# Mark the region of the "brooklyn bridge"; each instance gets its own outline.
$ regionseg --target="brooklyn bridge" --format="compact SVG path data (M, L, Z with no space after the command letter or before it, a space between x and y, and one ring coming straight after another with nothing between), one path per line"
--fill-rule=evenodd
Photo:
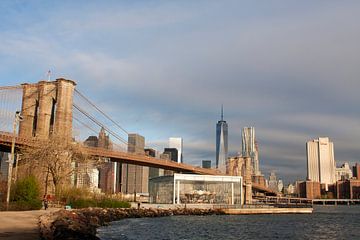
M32 147L38 142L53 137L68 139L72 141L77 141L85 152L90 155L107 159L112 162L120 164L130 164L136 166L142 166L167 170L184 173L192 173L204 175L225 175L217 170L197 167L188 164L180 163L164 158L155 157L145 153L144 149L138 151L136 146L128 141L124 135L130 135L127 131L77 89L75 81L60 78L55 81L43 81L33 84L27 83L15 86L0 87L0 150L4 152L10 152L12 144L15 148L15 152L22 146ZM102 144L85 144L82 138L88 133L95 134L99 134L99 129L108 134L107 140L111 139L111 146ZM260 184L252 183L252 191L274 194L276 194ZM15 115L16 111L21 117L21 121L17 121Z

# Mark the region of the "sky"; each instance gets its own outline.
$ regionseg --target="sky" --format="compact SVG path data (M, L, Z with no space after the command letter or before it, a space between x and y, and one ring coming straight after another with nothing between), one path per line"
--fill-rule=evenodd
M204 159L215 161L215 126L220 117L221 104L224 104L224 118L229 126L229 155L235 155L240 151L242 127L254 126L260 150L260 169L267 177L272 170L286 182L306 178L306 141L327 135L334 143L336 162L338 166L345 162L352 164L359 162L360 152L360 77L360 14L360 1L306 1L264 1L150 1L63 1L1 0L0 5L0 86L14 85L46 79L46 71L51 70L53 79L62 77L76 81L79 90L129 132L142 134L146 140L146 145L161 150L168 145L168 137L182 137L184 141L184 162L199 166Z

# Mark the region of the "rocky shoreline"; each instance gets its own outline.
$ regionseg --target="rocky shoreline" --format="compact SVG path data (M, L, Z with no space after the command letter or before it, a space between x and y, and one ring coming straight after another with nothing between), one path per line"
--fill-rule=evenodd
M87 209L67 210L61 210L41 216L39 222L41 238L54 240L61 239L99 239L96 235L96 228L105 225L112 221L116 221L127 218L158 217L177 215L203 215L224 214L221 210L209 209L177 208L179 209L156 209L152 208L146 209L124 208L113 209L93 208L85 208Z

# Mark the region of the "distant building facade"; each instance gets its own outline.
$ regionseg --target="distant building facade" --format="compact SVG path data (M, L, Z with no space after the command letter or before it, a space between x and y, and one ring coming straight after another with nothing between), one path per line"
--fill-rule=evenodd
M342 180L342 181L350 179L353 177L353 174L351 169L348 163L344 163L340 168L336 168L336 181Z
M285 190L284 192L288 195L294 195L296 192L296 188L293 184L289 184L285 189Z
M360 164L356 163L354 167L353 165L353 177L358 179L359 181L360 179Z
M164 170L162 169L153 167L149 167L149 179L156 177L163 176L164 174ZM145 154L148 156L152 157L156 157L157 155L156 150L150 148L146 148L148 149L145 149Z
M342 181L338 181L336 185L336 197L339 199L360 199L360 180L356 179L347 179L349 180Z
M168 154L170 156L170 160L174 161L175 162L179 161L178 160L178 152L177 148L165 148L164 150L164 154Z
M255 128L253 127L244 127L242 130L242 156L245 157L249 157L251 158L252 168L252 174L257 176L261 175L261 173L259 167L259 158L258 145L255 139Z
M320 137L319 139L315 139L311 141L307 142L306 147L307 145L307 176L308 180L321 183L327 185L336 183L335 173L336 165L335 167L334 150L334 145L330 141L328 137Z
M211 160L202 160L202 168L211 168Z
M275 192L278 192L278 180L276 175L275 172L271 172L269 178L268 184L268 188Z
M225 120L224 122L223 115L223 107L221 110L221 119L216 125L216 168L222 172L223 173L227 172L226 171L226 162L228 155L228 125Z
M169 148L176 148L177 150L177 162L179 163L183 163L183 139L179 137L173 137L169 138Z
M299 182L299 194L301 198L316 199L322 198L321 197L321 187L319 182L309 181Z
M115 193L117 190L117 186L119 186L119 182L116 181L116 169L119 164L110 161L110 159L104 158L102 159L103 163L98 167L91 165L93 164L87 163L83 164L81 163L77 165L78 171L74 177L74 185L78 187L89 187L95 190L98 188L105 193ZM100 129L99 136L90 136L85 140L84 145L91 147L98 147L108 149L112 149L113 147L112 143L109 137L106 133L104 128Z
M139 166L131 164L122 164L122 178L121 192L125 194L144 193L148 193L149 168L150 167ZM128 152L138 154L144 155L145 153L144 149L145 145L145 138L138 134L128 134Z

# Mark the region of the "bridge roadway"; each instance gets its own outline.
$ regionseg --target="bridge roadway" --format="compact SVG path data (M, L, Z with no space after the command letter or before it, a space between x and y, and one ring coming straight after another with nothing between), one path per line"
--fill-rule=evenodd
M114 162L118 162L131 164L144 166L153 167L185 173L192 173L204 175L221 175L221 173L214 169L208 169L197 167L183 163L179 163L162 159L151 157L144 155L125 152L111 150L107 149L92 147L84 147L86 153L90 155L95 156L110 158ZM0 132L0 150L10 151L10 147L12 142L13 137L11 133L5 132ZM15 141L17 147L26 146L33 146L36 140L23 138L16 136ZM252 188L260 192L276 195L276 193L267 188L255 183L252 184Z

